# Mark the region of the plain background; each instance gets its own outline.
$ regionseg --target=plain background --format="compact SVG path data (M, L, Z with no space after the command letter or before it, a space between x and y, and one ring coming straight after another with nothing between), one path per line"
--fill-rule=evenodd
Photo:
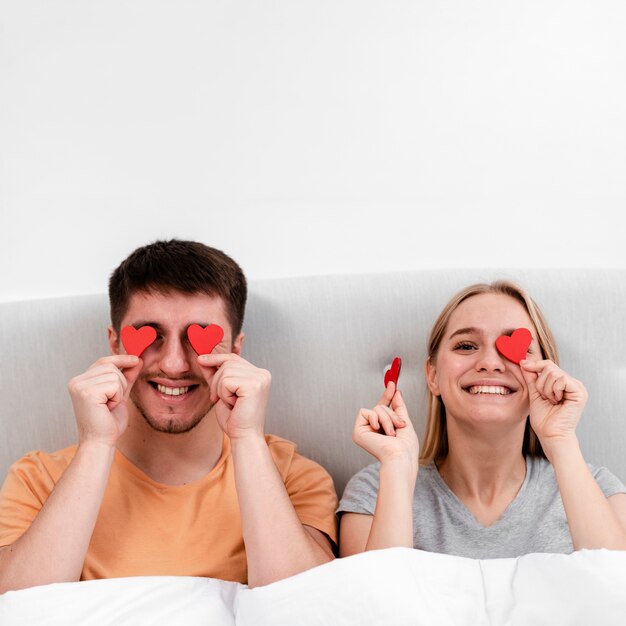
M0 3L0 301L105 291L109 274L133 248L158 238L194 238L224 250L236 259L250 278L457 267L626 267L626 236L618 221L626 200L626 4L622 1L383 0L165 1L12 0Z

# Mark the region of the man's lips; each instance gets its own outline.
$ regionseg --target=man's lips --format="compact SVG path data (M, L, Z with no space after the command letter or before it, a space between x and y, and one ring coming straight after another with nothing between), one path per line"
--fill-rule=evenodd
M199 386L199 384L195 382L186 380L173 382L171 381L153 380L155 379L146 381L153 390L161 397L165 396L169 399L174 398L178 398L192 394Z

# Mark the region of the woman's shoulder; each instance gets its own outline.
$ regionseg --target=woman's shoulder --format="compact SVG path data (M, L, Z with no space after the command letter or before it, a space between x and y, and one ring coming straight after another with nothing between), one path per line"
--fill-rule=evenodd
M619 478L604 466L596 466L590 463L587 463L589 470L607 498L617 493L626 493L626 487L620 478ZM528 456L526 460L532 482L545 485L547 483L553 485L555 489L558 489L555 472L553 466L546 458L540 457L532 457Z
M364 467L354 474L347 483L346 489L347 491L349 487L352 488L363 485L369 485L377 487L379 482L380 462L376 461Z

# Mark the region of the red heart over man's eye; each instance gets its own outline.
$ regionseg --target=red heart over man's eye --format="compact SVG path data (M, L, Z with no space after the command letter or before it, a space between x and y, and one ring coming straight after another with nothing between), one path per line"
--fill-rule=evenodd
M135 328L129 325L121 329L121 340L126 352L139 357L147 347L151 345L155 341L157 334L155 329L150 326L144 326L138 329Z
M224 331L220 325L212 324L204 328L197 324L191 324L187 330L187 335L192 346L198 355L210 354L213 350L222 340L224 336Z
M519 364L522 359L525 359L529 347L532 340L532 336L530 330L523 328L518 328L513 332L511 336L503 335L496 339L496 347L503 356L514 363Z

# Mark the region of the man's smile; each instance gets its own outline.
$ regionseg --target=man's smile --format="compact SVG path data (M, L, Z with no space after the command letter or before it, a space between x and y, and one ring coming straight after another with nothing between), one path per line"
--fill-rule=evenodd
M182 384L178 383L178 384L171 383L166 384L149 379L148 383L158 397L163 400L169 401L187 399L192 396L199 386L200 385L194 383Z

